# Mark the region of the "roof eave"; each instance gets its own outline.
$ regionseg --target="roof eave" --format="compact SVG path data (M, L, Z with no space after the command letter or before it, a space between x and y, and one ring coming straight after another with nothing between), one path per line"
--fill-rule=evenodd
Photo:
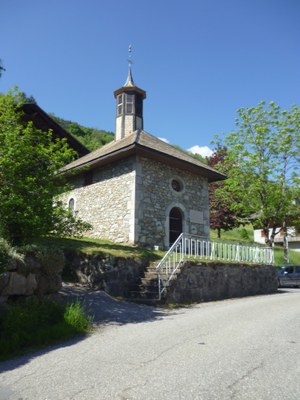
M136 86L124 86L114 91L114 95L115 97L119 94L123 93L124 92L136 92L142 95L143 99L147 98L146 97L146 92L142 89Z
M62 174L84 169L93 169L100 166L137 154L171 165L180 169L184 169L197 174L201 171L201 175L207 178L209 183L226 179L226 176L216 171L212 171L204 167L190 163L187 161L175 157L151 148L142 145L136 142L134 142L127 146L112 152L99 157L99 158L82 163L81 165L61 170Z

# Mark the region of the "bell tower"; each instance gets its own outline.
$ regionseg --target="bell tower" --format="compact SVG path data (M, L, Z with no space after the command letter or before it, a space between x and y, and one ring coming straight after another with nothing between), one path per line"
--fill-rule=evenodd
M135 85L133 80L131 66L132 63L131 58L131 46L129 46L129 61L128 75L124 86L114 92L114 95L116 99L116 120L115 141L119 140L129 135L134 131L143 129L143 101L146 97L146 92Z

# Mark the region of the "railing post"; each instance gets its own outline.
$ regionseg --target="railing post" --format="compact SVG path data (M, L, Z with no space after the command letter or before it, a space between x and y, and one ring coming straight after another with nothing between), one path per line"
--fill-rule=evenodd
M162 295L161 290L161 284L160 273L158 273L158 286L159 300L161 300L161 293Z

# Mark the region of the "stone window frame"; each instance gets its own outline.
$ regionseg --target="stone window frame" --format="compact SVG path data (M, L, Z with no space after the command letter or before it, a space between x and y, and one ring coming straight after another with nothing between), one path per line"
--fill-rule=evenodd
M177 176L172 176L172 177L169 181L169 185L172 190L173 193L179 194L183 194L185 191L185 185L183 179ZM179 183L180 189L178 190L174 189L173 184L172 186L173 181L175 181Z
M74 217L74 215L76 211L76 198L74 196L70 196L68 199L67 206L68 208L72 214ZM73 201L73 204L71 202ZM70 204L71 204L73 205L71 206Z

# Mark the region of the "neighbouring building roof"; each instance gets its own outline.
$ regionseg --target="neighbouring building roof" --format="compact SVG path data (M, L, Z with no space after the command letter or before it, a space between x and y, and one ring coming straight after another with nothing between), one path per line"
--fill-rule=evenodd
M61 172L65 172L79 170L84 167L91 169L136 154L144 156L181 169L200 174L208 179L209 182L227 179L226 176L182 151L170 145L144 131L139 130L134 132L130 135L118 141L111 142L100 148L72 162L61 169Z
M64 137L67 141L68 145L72 148L78 153L79 157L81 157L89 153L89 150L83 145L73 136L63 128L43 110L35 103L25 103L22 107L24 114L24 119L27 121L32 121L36 128L45 131L52 130L53 136L55 138L63 139Z

